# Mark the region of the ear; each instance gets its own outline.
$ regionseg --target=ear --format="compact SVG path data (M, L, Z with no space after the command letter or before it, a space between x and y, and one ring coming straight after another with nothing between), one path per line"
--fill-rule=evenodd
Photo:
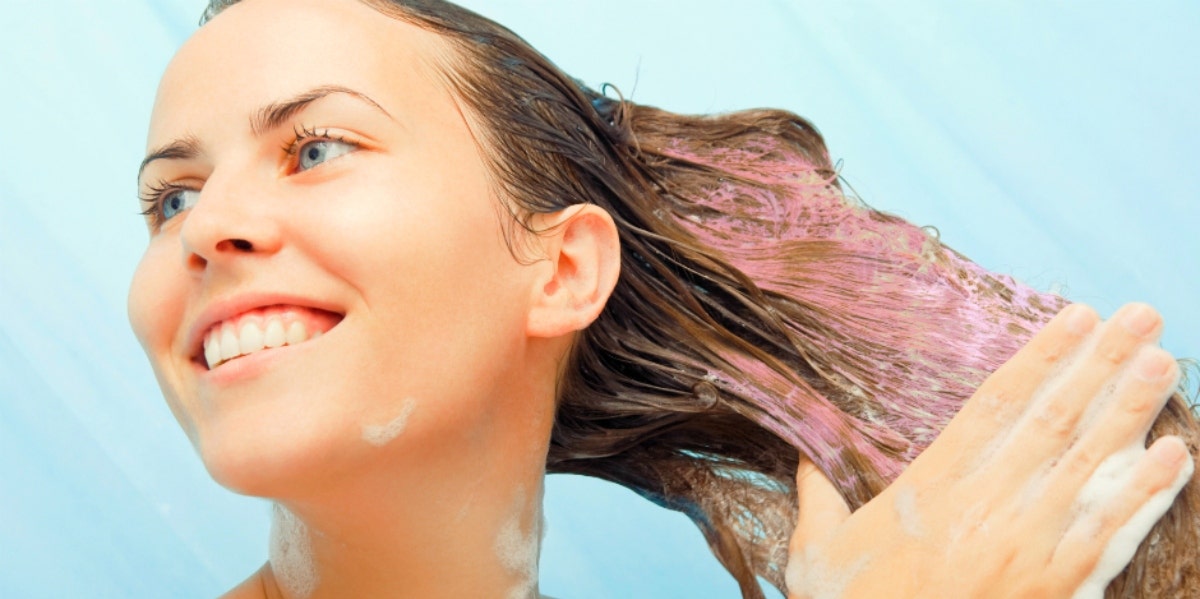
M535 215L531 223L539 233L538 240L543 250L543 259L536 264L539 271L534 281L526 332L529 337L554 338L584 329L599 316L615 286L620 272L620 246L616 225L607 211L593 204L578 204L554 213Z

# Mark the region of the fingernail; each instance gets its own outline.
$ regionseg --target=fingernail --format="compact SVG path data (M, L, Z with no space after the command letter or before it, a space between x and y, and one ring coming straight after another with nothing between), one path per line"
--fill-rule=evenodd
M1177 466L1186 456L1186 450L1184 445L1180 442L1171 441L1164 438L1154 443L1147 452L1154 458L1164 465L1172 467Z
M1081 336L1090 332L1096 323L1096 318L1093 312L1087 307L1081 304L1074 304L1066 308L1067 312L1065 326L1073 334Z
M1146 348L1139 353L1135 361L1134 368L1139 377L1148 381L1156 381L1163 377L1174 362L1171 356L1163 350L1156 348Z
M1149 333L1154 327L1156 323L1155 313L1150 307L1144 304L1132 304L1124 307L1120 312L1118 320L1120 324L1130 332L1138 336L1143 336Z

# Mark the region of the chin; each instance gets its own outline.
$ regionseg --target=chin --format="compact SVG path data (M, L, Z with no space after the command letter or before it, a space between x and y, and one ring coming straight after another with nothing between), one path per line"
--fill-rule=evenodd
M228 414L224 419L211 422L197 433L197 451L211 477L220 485L238 494L267 498L293 497L313 490L314 485L327 484L333 474L346 471L345 436L330 428L328 419L321 427L317 415L307 423L285 418L258 419L247 418L245 414Z

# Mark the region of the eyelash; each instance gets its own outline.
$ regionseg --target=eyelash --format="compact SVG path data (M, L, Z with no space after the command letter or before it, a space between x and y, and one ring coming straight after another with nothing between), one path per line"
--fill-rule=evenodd
M328 129L318 131L316 128L308 128L301 125L296 125L293 129L294 135L292 140L283 146L283 150L290 159L295 157L299 154L299 150L304 146L307 141L314 140L324 140L342 143L356 147L360 145L342 136L330 133ZM288 169L294 168L295 164L291 164Z
M188 186L175 183L170 183L160 179L154 184L147 186L147 193L139 193L139 200L148 207L139 212L140 216L153 218L153 225L156 230L167 220L162 217L162 201L170 192L191 190Z
M362 145L342 136L331 133L328 129L320 130L299 125L293 127L293 138L281 148L287 158L289 163L288 167L289 173L295 171L296 166L296 160L301 148L308 142L313 140L332 141L349 145L357 149ZM155 183L148 186L146 193L139 193L139 200L148 207L138 213L153 220L152 225L155 231L159 228L168 220L162 216L162 204L167 195L176 191L186 191L196 189L187 185L169 182L160 179Z

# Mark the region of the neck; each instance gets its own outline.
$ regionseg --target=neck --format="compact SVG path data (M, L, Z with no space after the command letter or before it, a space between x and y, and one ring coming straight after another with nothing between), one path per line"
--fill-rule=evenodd
M306 482L283 493L261 493L276 498L269 562L260 575L267 597L285 599L326 599L338 597L441 598L481 597L538 598L537 572L542 530L542 493L555 404L556 368L542 368L539 375L495 385L512 393L490 393L467 410L476 417L449 430L423 429L418 412L394 440L364 445L361 451L324 469L332 478L315 477L312 470L295 473L294 479ZM561 347L541 352L550 357L562 355ZM438 418L434 408L426 418Z
M337 597L422 597L504 596L513 599L537 598L537 568L542 526L542 472L531 472L514 485L512 477L502 481L485 472L455 493L428 494L444 498L439 502L410 502L400 489L381 490L374 500L349 501L345 492L317 500L276 503L271 533L269 573L275 588L268 587L268 595L289 599L317 599Z

